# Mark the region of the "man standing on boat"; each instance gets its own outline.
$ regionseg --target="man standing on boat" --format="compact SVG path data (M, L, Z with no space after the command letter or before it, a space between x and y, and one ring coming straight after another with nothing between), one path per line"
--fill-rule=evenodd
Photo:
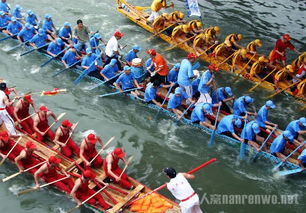
M115 58L116 60L117 58L117 65L120 71L121 69L122 71L122 66L119 60L120 54L119 50L120 46L118 42L123 36L124 35L120 32L118 31L114 33L114 34L111 38L107 43L106 47L105 48L105 53L107 57L105 64L105 65L110 63L111 59Z
M117 183L118 183L124 188L130 190L134 188L134 186L128 181L128 177L121 169L118 164L120 159L123 160L126 165L127 165L127 162L124 157L125 157L125 154L121 148L115 148L114 151L107 155L103 168L104 168L104 171L108 177Z
M87 26L84 25L82 20L77 20L77 24L73 29L74 43L79 43L81 47L81 50L86 50L87 47L89 47L89 35L92 33Z
M80 150L80 157L84 163L86 168L90 167L91 165L95 168L101 168L103 164L103 160L96 150L95 146L98 141L101 145L103 147L104 145L100 137L98 137L94 134L90 133L87 137L85 137L81 143ZM93 160L93 161L91 164L90 162Z
M147 24L151 23L160 15L159 12L162 8L167 8L171 7L174 8L174 4L173 2L169 5L167 5L167 0L153 0L152 4L151 5L151 14L148 18L147 20Z
M197 194L193 189L189 183L187 179L194 179L195 177L194 175L185 173L177 173L175 169L168 167L169 168L164 168L163 171L170 179L170 180L167 184L168 189L177 200L180 200L179 206L181 207L181 212L184 213L202 213L202 211L200 208L200 203L199 198Z
M167 77L169 70L168 64L166 60L163 56L158 53L157 53L155 49L149 49L149 50L145 52L151 57L152 61L151 65L149 66L147 70L150 72L151 76L151 81L158 81L165 84L167 81ZM153 72L149 71L154 65L154 70Z

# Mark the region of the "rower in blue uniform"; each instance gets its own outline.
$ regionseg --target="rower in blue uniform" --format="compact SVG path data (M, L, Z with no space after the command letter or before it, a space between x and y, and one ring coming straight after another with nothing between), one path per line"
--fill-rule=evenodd
M222 102L221 109L221 110L230 114L231 113L231 109L230 108L227 104L228 101L234 100L235 97L234 96L231 88L229 87L221 87L219 88L213 92L212 97L212 102L213 104L217 103L221 101Z
M52 40L50 39L48 39L48 37L46 33L43 29L39 29L37 34L30 40L30 45L35 48L38 48L44 45L45 45L48 40Z
M60 53L64 48L65 47L64 43L60 38L56 38L54 41L50 42L49 46L48 44L47 52L48 54L54 57Z
M63 26L63 27L60 28L58 35L58 37L60 37L65 43L70 44L71 42L72 35L71 24L69 22L65 22ZM79 48L81 51L81 46L79 44L80 48Z
M53 22L52 17L51 15L47 14L45 14L45 20L43 22L42 29L46 31L45 32L54 38L55 38L54 32L56 32L56 29Z
M160 83L157 81L152 82L154 83L148 83L145 91L144 98L146 103L149 103L154 104L160 107L162 107L162 106L161 102L157 101L157 96L156 96L158 88L164 86L160 86Z
M294 141L294 137L293 136L290 132L290 131L285 130L287 131L285 131L274 139L270 147L270 153L276 156L282 160L283 161L285 161L286 156L284 155L285 147L287 142L291 143Z
M26 23L23 29L18 33L17 37L18 39L21 43L26 42L31 40L36 33L36 31L32 25L28 23Z
M89 43L93 52L93 53L98 54L101 52L96 50L98 50L98 47L101 40L105 45L106 43L102 38L100 34L101 33L96 33L90 38Z
M241 138L244 139L244 143L248 144L255 148L258 152L260 150L260 146L258 144L259 142L262 143L264 142L264 138L258 135L259 132L260 134L260 128L256 120L253 120L246 124L243 129L241 134ZM264 147L264 150L266 150L266 147Z
M306 149L304 149L301 153L298 158L299 166L304 170L305 170L306 164Z
M167 81L170 83L177 83L178 75L180 68L180 63L177 63L169 72L167 77Z
M305 117L301 117L300 119L292 121L287 125L286 130L290 131L294 138L301 142L305 141L305 140L302 135L306 133L306 119Z
M20 5L16 5L12 13L12 17L15 17L18 21L23 22L24 22L24 19L21 13L22 7Z
M247 109L248 105L254 102L254 99L249 96L242 96L235 100L233 108L234 113L233 114L240 116L244 116L246 114L251 115L255 115L255 113L251 112L250 113Z
M191 120L193 123L197 123L201 125L214 130L215 128L215 127L212 122L208 119L208 115L213 115L212 108L213 105L209 103L199 103L201 104L197 104L195 108L193 110L191 114ZM218 105L219 104L215 105L218 106Z
M22 24L18 21L17 20L14 16L13 18L12 16L11 21L8 25L7 28L6 33L12 36L15 35L17 35L22 29Z
M140 50L141 52L141 50L140 46L136 45L134 45L130 51L129 51L125 57L125 59L128 65L131 66L132 66L132 61L134 58L138 58L137 54Z
M2 31L6 29L11 20L11 18L7 15L6 15L4 11L0 11L0 31Z
M179 109L185 99L190 99L190 101L192 101L187 94L182 88L178 87L175 90L174 95L173 93L170 95L167 107L169 109L177 116L177 119L180 119L183 113L184 112L180 109Z
M76 47L75 49L76 43L75 45L71 45L70 49L66 51L66 52L62 58L62 62L66 68L67 68L73 64L74 64L81 59L81 58L77 52Z
M235 127L240 129L242 126L242 122L240 117L235 115L228 115L224 117L220 120L220 121L217 128L217 132L220 134L223 134L234 138L240 141L241 142L245 142L243 141L245 140L238 136L238 135L235 131Z
M269 100L264 104L266 105L262 106L257 115L256 119L260 127L264 128L269 132L274 129L274 128L278 126L278 125L269 121L268 120L268 114L269 110L274 109L276 107L274 103L270 100Z
M105 79L103 80L108 80L118 74L120 71L117 65L117 59L113 58L114 59L111 59L110 63L106 65L105 65L104 69L100 72L101 76ZM112 78L112 82L114 82L117 80L113 79Z
M26 18L26 23L28 23L34 26L35 28L37 25L38 20L36 14L33 14L35 13L31 10L28 10L27 12L28 16Z
M83 70L88 70L90 75L91 75L91 73L95 72L97 68L96 67L96 60L98 57L97 55L93 53L91 48L87 48L86 51L86 55L82 60L82 61L81 65Z
M6 14L8 15L9 13L10 8L6 1L7 0L1 0L0 5L0 11L2 11Z

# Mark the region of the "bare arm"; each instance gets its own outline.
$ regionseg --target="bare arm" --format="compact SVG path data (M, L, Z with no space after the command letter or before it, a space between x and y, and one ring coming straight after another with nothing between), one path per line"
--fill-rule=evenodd
M63 134L60 128L61 127L59 127L56 132L55 137L53 141L54 143L60 145L61 146L65 146L65 144L59 141L59 136L60 138Z
M17 157L16 157L14 161L15 161L17 168L18 166L19 172L23 172L24 168L20 165L19 161L26 157L26 153L23 149Z
M34 179L36 184L36 188L39 188L39 174L40 174L46 171L47 169L47 163L46 163L38 169L34 174Z
M84 163L85 161L85 164L89 166L90 164L90 162L86 160L85 156L84 158L84 153L85 145L86 145L84 140L83 140L80 147L80 158L81 158Z
M192 174L184 173L180 173L187 179L193 179L196 177Z
M76 197L76 193L81 184L81 180L80 178L76 180L73 188L72 189L70 194L77 203L79 206L82 202Z

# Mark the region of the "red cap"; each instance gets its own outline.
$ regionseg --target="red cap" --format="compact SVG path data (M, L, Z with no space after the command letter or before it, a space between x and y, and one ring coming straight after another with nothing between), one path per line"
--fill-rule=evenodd
M10 95L10 92L8 88L7 87L4 91L4 92L6 95Z
M48 160L50 164L51 163L58 164L61 162L61 159L57 158L54 156L50 156Z
M25 95L24 98L26 100L30 103L33 103L33 101L31 97L31 95Z
M47 112L48 110L46 106L42 106L38 109L41 111Z
M208 67L208 69L213 71L217 71L220 69L214 64L210 64Z
M26 144L26 148L31 149L35 149L36 147L36 145L31 142L33 141L27 141Z
M115 150L113 151L115 155L116 155L120 158L124 158L125 156L125 154L121 148L115 148Z
M90 179L93 179L97 176L90 170L88 169L83 172L83 176Z
M97 140L96 135L91 133L91 134L88 135L87 138L88 141L93 144L96 144Z
M188 53L187 57L188 59L197 58L197 56L193 53Z
M154 49L150 49L145 52L148 54L154 56L156 56L156 50Z
M289 34L285 34L284 33L283 38L289 41L291 40L291 38Z
M62 126L70 128L74 125L68 120L63 120L62 122Z
M8 132L4 130L5 131L1 131L0 134L0 138L5 141L8 141L9 140L9 136Z
M116 37L121 37L119 38L123 37L123 34L121 32L118 31L114 33L115 38Z

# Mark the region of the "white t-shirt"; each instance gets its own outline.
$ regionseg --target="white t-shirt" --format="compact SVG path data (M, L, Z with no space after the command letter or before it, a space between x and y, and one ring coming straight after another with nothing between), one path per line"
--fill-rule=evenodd
M185 199L193 194L194 192L193 188L191 186L187 180L183 175L182 173L178 173L176 177L171 179L169 183L167 185L168 190L171 192L176 199L181 200Z
M4 97L5 99L6 95L3 91L0 90L0 108L6 108L6 106L4 102Z
M108 57L110 57L114 56L116 50L117 52L118 50L118 41L115 36L112 36L110 40L108 42L105 49L105 52Z

